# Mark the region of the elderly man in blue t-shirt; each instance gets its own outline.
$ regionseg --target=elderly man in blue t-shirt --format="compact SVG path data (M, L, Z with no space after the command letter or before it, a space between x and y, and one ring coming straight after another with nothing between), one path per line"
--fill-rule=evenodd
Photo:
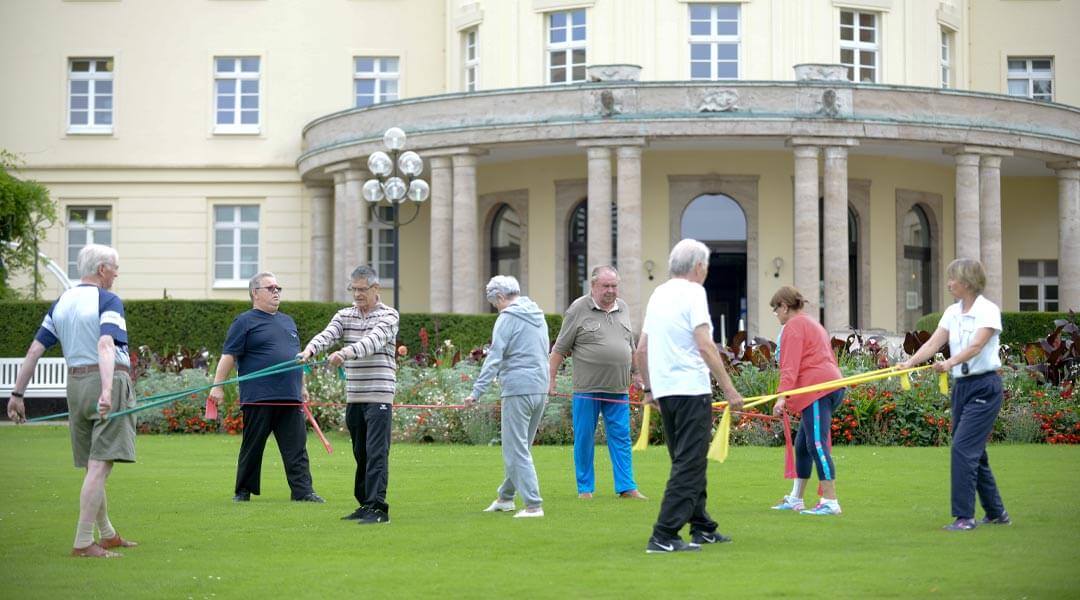
M306 428L301 402L309 401L301 370L292 370L240 382L240 400L244 424L233 501L248 502L251 494L260 495L261 464L267 438L273 433L281 454L293 501L324 502L313 490L306 444ZM235 364L239 375L245 375L295 358L301 349L297 329L292 317L278 311L282 290L272 272L260 272L249 280L249 294L253 303L253 309L238 316L230 326L215 376L215 384L225 381ZM210 391L210 399L219 404L224 394L220 385Z

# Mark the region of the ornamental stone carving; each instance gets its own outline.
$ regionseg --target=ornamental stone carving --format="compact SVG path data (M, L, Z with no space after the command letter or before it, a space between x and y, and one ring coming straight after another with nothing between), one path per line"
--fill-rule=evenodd
M586 91L581 100L581 113L586 116L599 116L605 118L636 112L637 108L637 94L635 89L606 87L599 89L591 89Z
M739 98L738 92L732 89L723 89L705 92L697 108L697 112L729 112L738 110L742 107L738 106Z
M824 90L821 96L819 113L830 118L837 118L841 113L843 103L836 90L831 88Z
M621 113L622 109L620 104L616 102L613 90L603 90L598 97L598 111L602 117L609 117Z
M847 75L847 69L844 65L828 64L806 63L808 64L798 64L794 66L796 81L825 81L848 82Z
M610 65L592 65L586 67L586 74L589 81L594 82L627 81L639 81L642 67L638 65L626 64L612 64Z

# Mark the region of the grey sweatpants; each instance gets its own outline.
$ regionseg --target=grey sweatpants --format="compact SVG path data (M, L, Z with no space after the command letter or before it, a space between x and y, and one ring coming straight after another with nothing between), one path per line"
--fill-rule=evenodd
M501 416L501 438L505 471L505 479L498 489L498 495L501 500L512 500L516 493L522 497L526 506L531 508L541 506L543 500L540 496L538 480L531 453L531 446L542 418L546 398L546 394L533 394L529 395L505 396L502 399Z

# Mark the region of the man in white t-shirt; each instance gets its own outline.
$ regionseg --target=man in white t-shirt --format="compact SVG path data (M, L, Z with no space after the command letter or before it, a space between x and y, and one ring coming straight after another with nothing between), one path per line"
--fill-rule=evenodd
M700 550L700 545L731 541L717 531L718 525L706 512L706 484L707 456L712 420L712 390L710 371L722 388L732 410L742 409L743 399L731 382L712 336L712 326L703 282L708 274L709 248L699 241L685 238L672 249L669 259L670 280L655 289L648 303L641 336L636 354L644 382L644 401L660 410L672 466L656 523L646 549L647 553L659 553ZM690 524L690 543L683 542L678 533L686 523Z

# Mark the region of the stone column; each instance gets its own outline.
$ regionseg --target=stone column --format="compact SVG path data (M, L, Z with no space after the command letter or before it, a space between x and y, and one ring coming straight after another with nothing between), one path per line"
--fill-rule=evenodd
M1058 218L1059 222L1058 259L1058 275L1059 311L1066 312L1071 309L1080 311L1080 161L1051 162L1048 166L1056 171L1058 179Z
M641 298L642 268L641 248L642 242L642 195L641 162L642 148L638 146L619 146L617 150L617 203L619 232L617 240L618 269L620 273L620 295L628 306L632 326L635 332L641 329Z
M453 207L453 182L450 157L439 156L430 159L430 179L431 187L430 210L430 284L429 311L436 313L448 313L452 309L450 284L453 277L452 215Z
M332 301L333 273L333 230L334 226L333 211L333 191L327 187L311 188L311 240L310 295L312 301L327 302Z
M369 264L368 249L368 227L369 203L362 197L362 186L368 175L367 171L362 169L350 169L345 173L346 182L345 187L346 209L347 246L345 254L344 275L347 284L340 290L346 297L346 301L351 302L352 298L345 290L350 282L349 276L354 269L362 264Z
M348 163L334 165L326 169L326 173L333 175L334 185L333 218L332 271L331 282L331 300L337 302L351 302L346 289L348 282L348 268L346 264L346 251L348 244L346 183L346 173L349 169Z
M979 155L970 153L955 153L956 166L955 183L956 187L955 212L955 258L979 258L981 254L980 244L979 193Z
M808 299L816 305L819 300L820 265L819 212L819 170L818 166L819 148L815 146L795 146L794 151L795 160L794 235L794 253L793 262L794 286Z
M825 328L830 331L847 329L850 325L850 310L848 228L848 194L847 168L848 148L839 146L825 147L825 159L824 180L825 192L823 218L824 228L823 244L824 248Z
M471 154L457 154L452 157L453 199L452 221L453 225L452 280L452 312L469 314L478 313L481 309L482 289L483 282L479 281L479 256L478 205L476 175L477 156Z
M607 147L589 147L587 151L588 159L587 245L587 265L590 272L593 267L606 264L612 264L611 213L612 188L611 167L611 149Z
M1000 172L1001 156L984 155L980 158L979 181L979 236L980 258L987 276L987 281L983 292L985 296L1000 307L1003 299L1002 278L1002 232L1000 186Z

